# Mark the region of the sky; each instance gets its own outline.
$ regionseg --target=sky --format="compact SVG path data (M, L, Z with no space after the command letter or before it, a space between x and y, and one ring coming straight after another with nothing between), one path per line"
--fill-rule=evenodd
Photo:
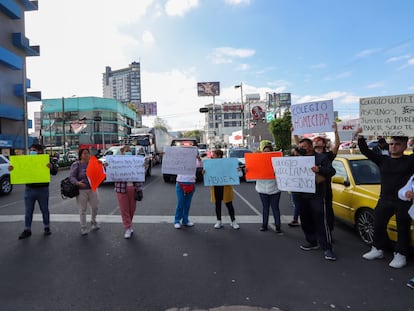
M39 11L26 12L26 35L32 45L40 45L41 56L27 58L27 75L31 82L31 91L42 91L42 99L64 97L103 96L102 78L106 65L115 70L125 68L134 61L141 62L141 82L142 102L158 102L158 115L174 130L203 129L205 116L198 109L212 102L212 97L197 97L197 82L220 82L220 95L215 97L215 103L240 102L241 92L233 86L243 84L243 95L259 93L263 100L267 92L292 93L292 104L332 98L341 120L359 117L359 98L365 97L410 94L414 94L414 35L412 22L413 0L349 0L345 1L325 0L81 0L39 0ZM29 118L34 111L40 111L40 103L29 103ZM153 118L143 117L143 125L152 126Z

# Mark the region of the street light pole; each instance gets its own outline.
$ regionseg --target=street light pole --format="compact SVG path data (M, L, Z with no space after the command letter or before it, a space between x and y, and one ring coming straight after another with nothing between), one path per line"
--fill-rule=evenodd
M244 118L245 120L244 113L243 95L243 86L242 81L239 85L235 85L234 88L240 88L241 94L241 111L242 115L241 116L242 120L241 124L242 140L242 146L243 148L245 143L244 140Z
M66 139L65 122L65 104L64 97L62 97L62 119L63 137L63 142L62 140L63 146L63 154L65 157L66 153Z

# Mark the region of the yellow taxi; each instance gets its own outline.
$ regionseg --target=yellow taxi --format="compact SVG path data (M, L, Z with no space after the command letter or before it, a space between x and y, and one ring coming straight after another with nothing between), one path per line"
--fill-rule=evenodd
M377 165L362 155L358 155L338 154L332 164L336 171L336 175L332 179L333 206L335 217L354 226L362 240L367 244L372 244L373 240L374 226L374 216L373 211L378 201L380 190L380 172ZM391 240L396 241L397 237L395 216L393 216L388 225L388 234ZM414 247L414 233L413 226L411 226L411 243Z

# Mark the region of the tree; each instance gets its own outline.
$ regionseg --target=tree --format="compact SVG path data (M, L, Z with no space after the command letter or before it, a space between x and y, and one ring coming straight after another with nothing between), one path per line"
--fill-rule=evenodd
M280 149L284 152L289 152L291 145L291 126L292 128L291 119L291 112L287 109L284 113L282 118L275 119L270 122L269 126L269 130L272 134L275 144L275 149Z
M154 128L158 128L165 131L167 133L170 128L170 127L165 120L157 116L158 117L155 117L153 124L154 124Z
M194 138L196 138L199 143L201 141L202 133L200 130L193 130L191 131L187 131L183 133L183 137Z

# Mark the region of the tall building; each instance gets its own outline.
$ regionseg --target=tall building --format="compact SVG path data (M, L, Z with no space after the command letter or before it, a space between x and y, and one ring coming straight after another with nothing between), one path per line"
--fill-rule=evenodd
M0 146L1 152L7 154L24 153L29 145L34 142L34 138L28 137L28 128L31 124L31 121L27 120L27 103L31 101L39 101L41 98L41 92L26 92L30 85L30 81L26 75L26 57L31 56L40 56L40 46L31 46L28 38L25 37L25 12L38 10L38 1L20 0L8 0L6 1L0 1L0 103Z
M141 127L142 125L142 119L141 114L142 110L141 101L141 79L140 62L133 62L126 68L111 71L111 67L107 66L103 75L103 97L115 99L126 105L130 105L134 107L137 113L137 122L136 126Z

